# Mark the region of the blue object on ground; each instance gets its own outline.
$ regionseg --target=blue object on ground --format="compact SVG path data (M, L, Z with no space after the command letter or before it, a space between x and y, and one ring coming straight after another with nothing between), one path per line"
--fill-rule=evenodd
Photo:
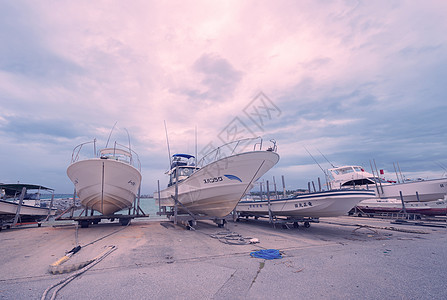
M278 259L282 258L281 254L280 254L279 250L275 249L264 249L266 250L261 250L253 252L250 253L250 256L258 258L269 259L269 260L274 259Z

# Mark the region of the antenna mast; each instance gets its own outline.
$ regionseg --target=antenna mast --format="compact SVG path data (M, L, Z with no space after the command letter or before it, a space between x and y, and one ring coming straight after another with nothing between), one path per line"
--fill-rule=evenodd
M325 159L333 168L336 168L326 157L318 148L317 150Z
M307 152L311 157L317 165L318 165L325 175L326 176L328 176L326 172L312 155L308 150L306 147L304 147Z
M110 132L107 142L105 148L107 148L111 135L117 123L117 121L116 121Z
M196 152L198 152L197 145L197 124L195 127L195 164L197 167L197 162L198 158L197 157L198 153Z
M165 131L166 136L167 146L169 158L169 167L171 167L172 161L171 163L171 158L170 149L168 135L166 123L165 119L164 121Z

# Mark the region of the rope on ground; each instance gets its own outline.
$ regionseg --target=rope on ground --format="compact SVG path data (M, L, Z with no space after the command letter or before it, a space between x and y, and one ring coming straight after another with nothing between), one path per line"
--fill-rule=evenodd
M428 232L419 230L413 230L401 228L391 227L382 227L378 226L364 225L356 224L355 226L363 227L367 228L371 228L389 230L403 232L408 233L425 234L429 234Z
M131 222L129 222L126 226L122 227L122 228L108 234L93 241L83 246L84 248L101 240L108 237L121 231L125 229L129 226Z
M259 242L258 238L244 237L239 234L235 232L226 231L222 231L215 234L211 234L210 236L217 239L221 242L226 244L237 245L241 245L254 244Z
M78 226L76 223L75 230L75 241L76 247L75 247L58 260L50 265L48 271L52 274L60 274L72 272L80 269L90 264L93 260L84 261L76 264L66 265L62 265L67 261L75 254L82 249L97 242L119 232L130 226L130 221L126 226L110 233L82 246L79 245L78 234Z
M282 256L279 250L275 249L263 249L261 250L255 251L250 253L251 258L252 257L265 259L270 260L274 259L278 259L282 258Z
M408 233L425 234L429 234L429 232L418 230L413 230L401 228L391 227L386 227L376 226L361 224L349 224L333 222L324 221L320 223L323 223L337 225L343 226L354 227L358 226L359 227L372 228L379 229L396 231Z
M84 267L80 270L73 274L63 279L47 288L44 292L41 298L41 300L45 300L49 291L54 288L57 287L57 289L53 291L52 295L51 300L55 299L58 292L71 281L85 272L97 264L101 261L111 253L117 249L117 247L115 246L108 246L103 252L91 260L93 262L88 265Z

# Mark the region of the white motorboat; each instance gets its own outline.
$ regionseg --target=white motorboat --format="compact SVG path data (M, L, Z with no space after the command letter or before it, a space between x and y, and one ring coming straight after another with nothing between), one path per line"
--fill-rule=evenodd
M324 217L334 217L347 214L352 208L361 201L367 198L375 198L375 192L370 190L348 190L333 190L302 194L289 198L266 200L240 201L236 209L240 216L269 216L269 209L274 216L289 217L315 218Z
M331 188L360 188L375 189L378 198L393 198L400 199L400 192L405 202L424 201L432 201L443 198L446 193L447 195L447 178L442 178L425 180L409 181L402 183L397 183L391 180L388 181L382 178L377 177L370 173L365 171L361 166L344 166L340 167L334 168L328 170Z
M406 212L409 213L425 215L432 216L436 216L447 215L447 195L445 195L444 199L440 199L432 201L420 202L408 202L403 205L401 200L392 198L386 199L377 198L364 200L357 204L356 208L359 214L366 213L364 214L379 213L395 213L404 212L404 206ZM350 213L352 214L354 210Z
M175 207L175 194L178 194L178 207L180 211L211 217L221 218L233 211L239 201L253 186L255 181L261 177L279 161L279 156L276 152L276 145L266 150L261 150L263 141L259 139L245 139L226 144L205 155L196 165L194 156L185 154L175 154L171 164L171 168L167 173L170 177L168 187L158 193L154 193L154 198L159 200L160 207ZM238 148L248 147L247 142L261 141L254 144L253 151L246 151L235 154ZM224 153L228 149L230 153Z
M115 142L113 148L105 148L98 151L96 157L84 159L80 159L80 153L86 144L92 144L96 150L96 140L81 144L74 148L71 163L67 169L67 175L74 184L78 196L82 205L86 207L97 211L104 215L109 215L126 208L131 208L138 193L142 178L140 171L140 163L137 154L128 147Z
M16 222L37 222L56 214L56 209L46 205L46 202L40 202L40 191L49 191L53 192L53 189L38 185L16 183L18 184L0 184L0 190L2 190L2 199L0 201L0 220L5 221L10 221L16 218ZM37 190L37 193L27 193L32 190Z

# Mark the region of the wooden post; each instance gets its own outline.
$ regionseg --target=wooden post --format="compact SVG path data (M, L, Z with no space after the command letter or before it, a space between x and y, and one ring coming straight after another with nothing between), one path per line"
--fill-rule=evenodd
M20 215L20 211L22 206L24 197L26 193L26 187L23 187L20 196L18 206L16 212L16 214L14 218L13 225L16 225L18 221Z
M273 175L273 181L275 193L275 199L278 199L278 196L276 184L275 178Z
M74 188L73 199L72 207L70 215L71 219L72 218L74 213L75 207L76 192L76 188Z
M282 175L282 179L283 193L283 198L286 198L287 197L286 193L286 189L285 184L284 175Z
M267 179L266 184L267 195L268 205L269 219L270 223L273 223L273 217L271 209L270 195L269 186L269 182Z
M53 191L51 198L49 207L48 212L48 217L51 213L51 210L53 206L54 198L54 193Z
M160 184L159 180L157 180L158 196L159 212L160 216L161 215L161 211L160 202L161 201L160 198Z
M399 191L400 195L400 197L402 204L402 209L405 214L407 213L404 202L403 198L402 191Z
M175 175L176 180L175 185L175 193L174 214L174 225L177 225L178 206L178 165L175 169L176 174Z

